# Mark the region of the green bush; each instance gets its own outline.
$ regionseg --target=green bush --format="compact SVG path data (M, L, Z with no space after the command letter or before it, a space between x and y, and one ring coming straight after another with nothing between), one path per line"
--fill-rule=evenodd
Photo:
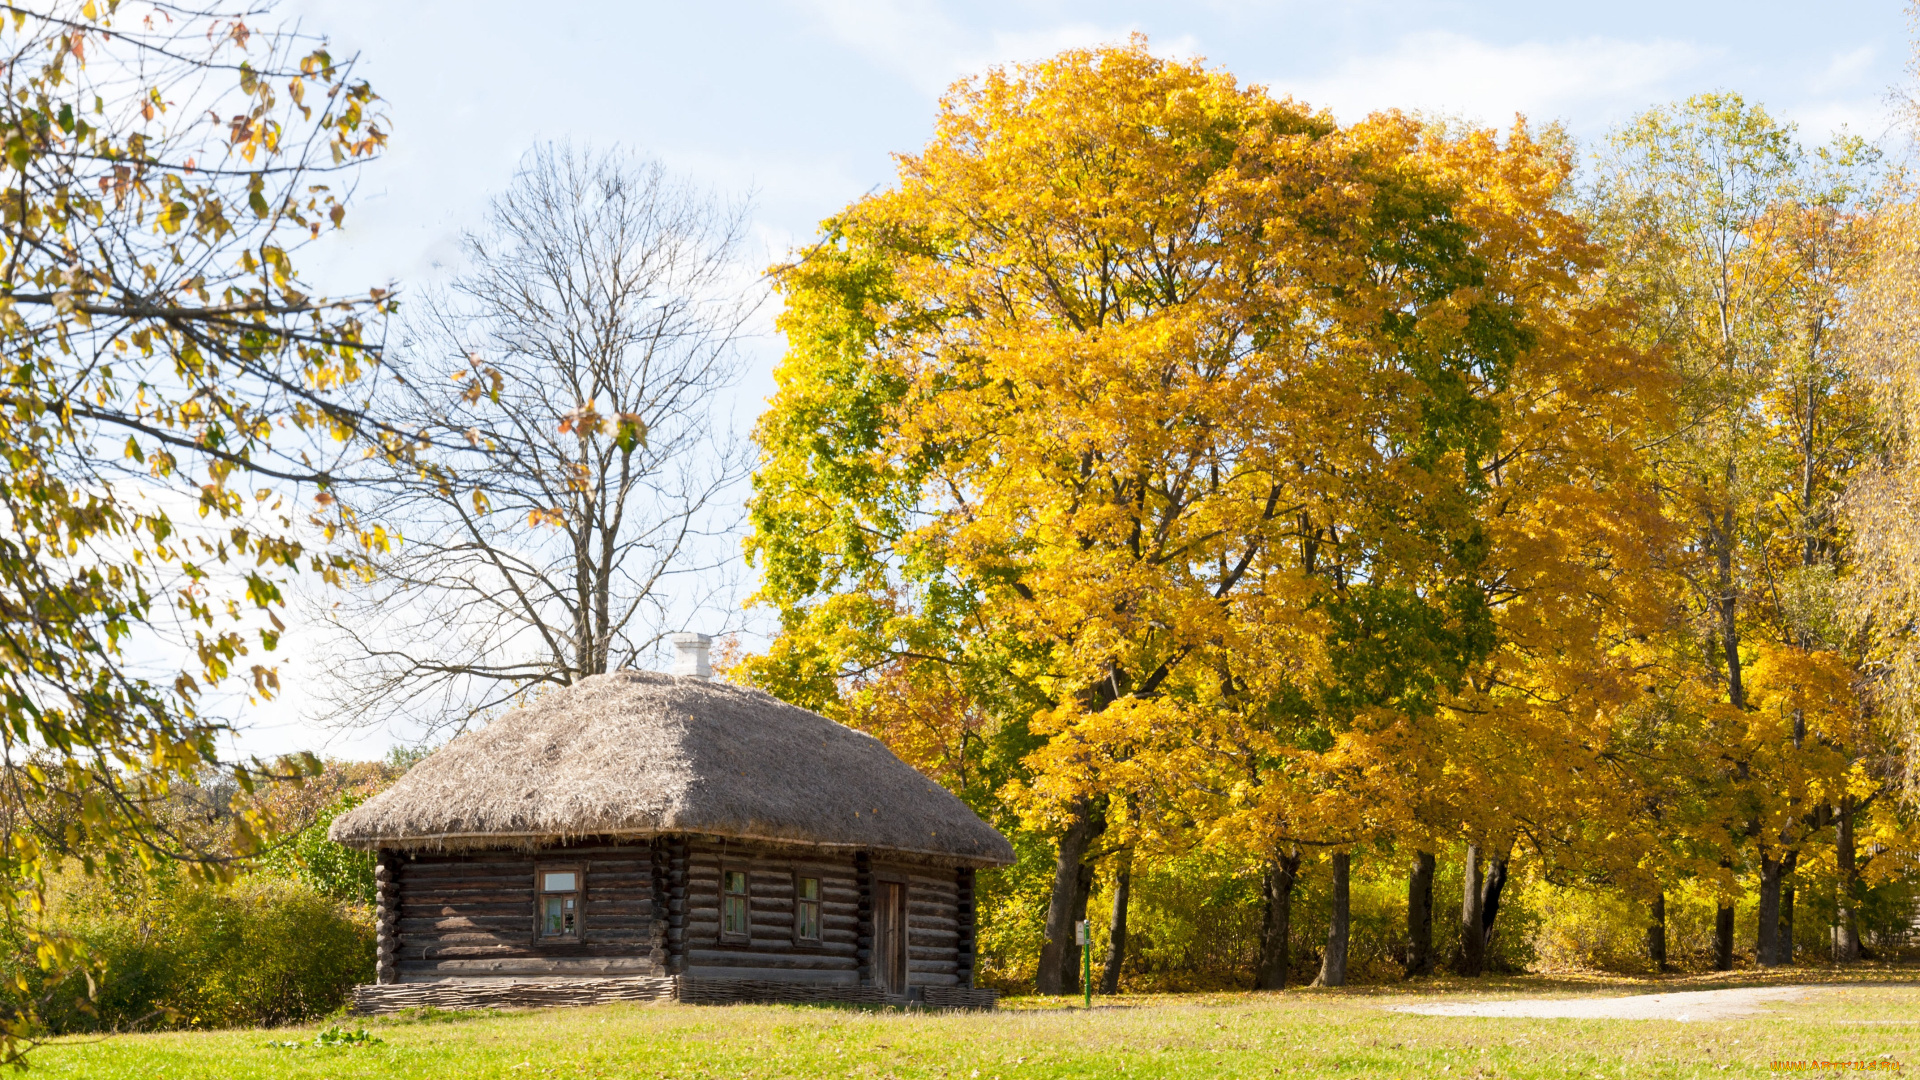
M1129 939L1121 986L1131 992L1171 992L1250 987L1266 910L1259 871L1218 856L1196 853L1134 872L1130 888ZM1030 992L1043 935L1043 924L1053 872L1052 847L1042 839L1021 834L1015 838L1016 866L981 875L980 982L1010 992ZM1408 860L1395 853L1363 850L1354 853L1349 888L1349 980L1356 983L1398 980L1407 950L1406 911ZM1293 898L1289 938L1289 983L1302 985L1317 975L1331 913L1329 864L1323 856L1304 859ZM1517 874L1505 890L1487 958L1489 972L1521 972L1533 965L1542 915ZM1437 966L1444 968L1458 947L1464 852L1441 853L1434 883L1433 945ZM1096 979L1107 955L1112 896L1110 879L1097 884L1088 908Z
M54 1032L282 1024L315 1018L340 1008L354 985L373 980L374 934L367 909L341 903L301 881L273 875L250 875L228 885L209 885L160 874L115 882L74 874L58 882L50 913L58 926L86 942L95 969L91 997L85 980L70 978L52 987L42 1013Z
M1257 955L1264 908L1259 875L1226 860L1196 853L1176 861L1133 874L1130 891L1127 960L1122 969L1124 989L1147 992L1249 987ZM1090 902L1096 973L1108 951L1108 931L1111 915L1111 891L1101 887ZM1300 934L1289 935L1298 943Z
M1012 866L980 872L976 880L976 907L978 914L976 984L1010 993L1032 991L1044 935L1044 921L1054 870L1054 849L1045 838L1023 829L1009 833L1017 859Z
M346 847L328 839L328 829L336 817L364 802L368 796L358 792L350 792L337 798L320 811L310 824L275 843L260 859L261 869L303 881L322 894L338 900L372 906L375 893L375 854Z

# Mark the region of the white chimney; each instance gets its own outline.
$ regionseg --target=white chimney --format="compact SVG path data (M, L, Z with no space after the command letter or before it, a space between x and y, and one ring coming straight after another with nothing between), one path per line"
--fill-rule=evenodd
M672 674L679 676L689 676L702 679L712 679L712 673L709 660L709 650L712 639L707 635L687 632L672 634L669 639L675 648L675 654Z

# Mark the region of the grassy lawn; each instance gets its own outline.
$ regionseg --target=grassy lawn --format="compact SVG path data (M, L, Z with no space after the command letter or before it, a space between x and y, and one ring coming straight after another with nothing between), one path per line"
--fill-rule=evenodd
M1033 999L1015 999L994 1014L928 1015L801 1007L630 1005L539 1012L348 1021L381 1041L366 1045L315 1048L310 1041L323 1027L62 1039L34 1052L34 1073L97 1080L173 1078L536 1077L950 1077L983 1080L1055 1077L1727 1077L1777 1075L1773 1061L1884 1059L1907 1065L1896 1074L1920 1076L1920 974L1880 968L1843 974L1801 969L1779 975L1647 980L1518 978L1323 991L1116 998L1088 1011ZM1763 1015L1704 1022L1453 1018L1395 1014L1381 1006L1422 1000L1673 991L1777 983L1827 983L1833 987L1800 1002L1767 1004ZM269 1046L286 1040L308 1043L298 1049Z

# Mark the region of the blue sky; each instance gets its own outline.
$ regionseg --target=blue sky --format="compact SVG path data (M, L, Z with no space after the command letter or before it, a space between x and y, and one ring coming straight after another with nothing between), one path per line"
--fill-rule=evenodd
M358 0L293 0L284 10L333 40L335 54L359 53L361 71L391 104L391 153L366 171L345 234L322 242L307 272L331 292L396 281L406 290L446 271L462 229L474 225L527 146L543 138L636 148L723 192L756 192L759 267L810 236L817 220L892 178L892 153L916 149L928 135L938 96L949 83L989 65L1038 58L1065 47L1121 41L1137 30L1165 55L1200 56L1240 78L1330 109L1346 120L1386 106L1442 112L1505 125L1515 113L1562 122L1588 144L1648 105L1706 90L1734 90L1799 124L1808 141L1822 141L1840 126L1894 145L1888 92L1906 81L1908 20L1896 0L1827 0L1823 5L1693 0L1563 3L1290 0L1178 4L895 0L777 0L720 4ZM296 626L282 665L288 698L253 717L241 744L254 753L313 747L348 756L377 756L398 732L332 737L299 721L306 670ZM744 426L769 391L779 342L767 331L756 343L735 414Z
M1240 77L1330 108L1346 119L1386 106L1444 111L1504 124L1515 111L1562 122L1590 140L1647 105L1707 89L1732 89L1764 103L1820 139L1842 122L1870 137L1887 131L1886 91L1905 77L1907 18L1896 0L1777 3L1688 0L1575 3L1413 2L1011 3L920 0L783 0L718 4L348 0L308 0L291 8L345 52L359 52L363 71L390 102L395 125L391 155L367 173L350 236L322 269L342 283L417 278L451 255L453 242L531 141L559 137L640 148L717 187L757 190L762 232L772 252L807 234L821 217L891 177L891 154L921 145L943 87L990 64L1036 58L1068 46L1117 41L1138 30L1167 54L1198 55Z

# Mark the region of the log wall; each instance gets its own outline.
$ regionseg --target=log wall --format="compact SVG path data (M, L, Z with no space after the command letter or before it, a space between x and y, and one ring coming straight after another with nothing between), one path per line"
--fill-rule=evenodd
M656 912L653 845L605 845L532 853L416 854L397 861L397 926L396 973L399 983L459 977L577 976L610 977L665 975L666 935ZM535 867L547 863L577 865L585 870L580 941L558 942L536 938Z
M737 844L692 843L687 858L687 915L684 974L696 979L769 980L857 986L860 982L857 929L860 894L853 854L787 854ZM749 887L749 938L741 943L721 940L721 876L723 869L747 872ZM794 876L818 877L821 884L821 938L819 942L796 942L794 935Z
M380 984L409 984L454 979L596 978L613 979L685 978L687 987L775 982L828 987L873 987L873 897L876 879L903 881L907 886L908 991L917 998L930 988L965 989L973 983L972 871L868 858L866 853L835 853L666 836L650 843L582 845L536 852L383 853L376 866ZM548 864L581 867L585 875L579 941L558 942L536 937L535 867ZM749 877L749 936L741 941L721 940L720 922L722 869L744 871ZM817 877L821 884L821 939L815 943L794 940L795 876Z
M907 881L908 981L910 988L952 987L959 984L957 959L960 934L956 880L951 869L922 868L903 874Z

